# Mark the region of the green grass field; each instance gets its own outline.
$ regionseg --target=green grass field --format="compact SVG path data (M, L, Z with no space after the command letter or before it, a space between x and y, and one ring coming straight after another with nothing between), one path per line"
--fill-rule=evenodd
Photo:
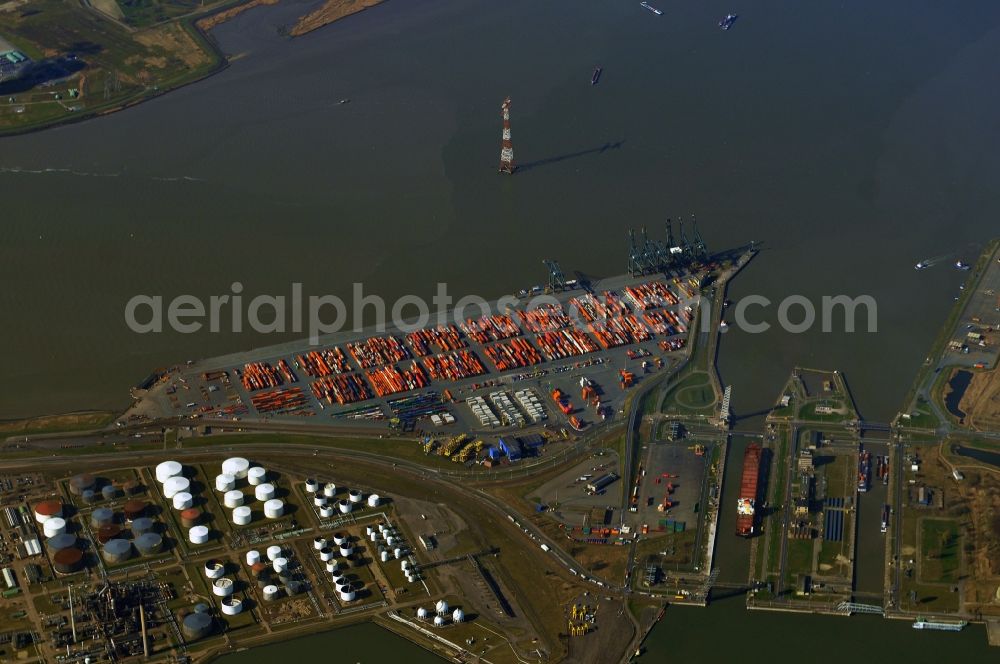
M939 519L922 519L921 525L920 551L921 555L920 579L926 583L952 583L958 580L961 561L961 541L958 524L955 520Z
M114 414L107 412L83 412L48 416L19 420L12 420L0 422L0 438L12 436L22 436L99 429L105 427L114 420Z
M663 412L710 415L714 414L714 407L716 400L708 373L697 371L689 374L671 388L667 393L664 401Z

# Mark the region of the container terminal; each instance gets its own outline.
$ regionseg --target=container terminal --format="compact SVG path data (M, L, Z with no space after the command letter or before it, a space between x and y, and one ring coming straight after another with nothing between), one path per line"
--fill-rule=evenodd
M516 305L494 314L407 332L339 334L313 347L303 342L199 361L161 373L135 393L138 401L124 419L201 419L232 422L279 421L322 423L334 426L420 428L471 432L536 425L581 430L620 415L628 388L650 375L681 361L700 300L699 290L707 269L670 276L656 275L622 276L586 283L575 280L547 290L547 304L529 308L531 291L522 291Z

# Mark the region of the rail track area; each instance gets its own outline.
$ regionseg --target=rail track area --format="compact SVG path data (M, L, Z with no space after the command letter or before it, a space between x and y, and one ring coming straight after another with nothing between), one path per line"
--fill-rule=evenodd
M527 296L500 313L438 325L407 333L398 330L379 334L339 334L315 346L302 342L191 363L161 375L136 394L138 401L132 412L149 417L183 416L257 420L310 417L350 423L352 427L372 422L383 428L386 420L442 427L443 432L488 430L544 424L570 425L579 431L621 410L625 388L666 364L665 359L682 353L698 300L697 280L689 275L667 279L655 276L610 278L586 288L564 289L547 296L547 304L535 307Z

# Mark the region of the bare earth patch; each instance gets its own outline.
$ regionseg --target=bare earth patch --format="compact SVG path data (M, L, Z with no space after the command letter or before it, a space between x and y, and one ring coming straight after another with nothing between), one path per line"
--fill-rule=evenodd
M290 35L294 37L303 35L345 17L381 3L384 0L327 0L320 8L300 18L290 31Z
M171 23L152 28L135 34L135 40L144 46L163 49L183 62L190 69L195 69L209 62L209 55L203 51L196 41L182 27L175 23ZM149 62L152 58L145 58Z
M258 6L264 6L277 4L280 0L250 0L249 2L240 5L198 20L196 24L198 28L204 31L208 31L248 10Z
M966 424L972 428L979 430L995 430L1000 429L1000 372L995 368L989 371L980 371L975 373L959 404L959 408L966 413Z

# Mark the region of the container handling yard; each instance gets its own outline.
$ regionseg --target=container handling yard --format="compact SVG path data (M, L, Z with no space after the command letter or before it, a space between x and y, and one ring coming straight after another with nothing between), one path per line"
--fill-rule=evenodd
M561 278L548 286L522 291L512 305L494 313L407 332L397 330L379 334L338 334L312 347L305 342L194 362L155 374L135 394L138 401L124 419L134 421L176 418L222 422L301 422L355 428L417 428L445 435L466 432L478 434L511 427L570 428L578 432L620 414L628 389L647 375L676 363L683 354L699 302L701 281L713 266L709 264L694 271L616 277L589 283ZM544 303L532 303L532 295L546 294Z

